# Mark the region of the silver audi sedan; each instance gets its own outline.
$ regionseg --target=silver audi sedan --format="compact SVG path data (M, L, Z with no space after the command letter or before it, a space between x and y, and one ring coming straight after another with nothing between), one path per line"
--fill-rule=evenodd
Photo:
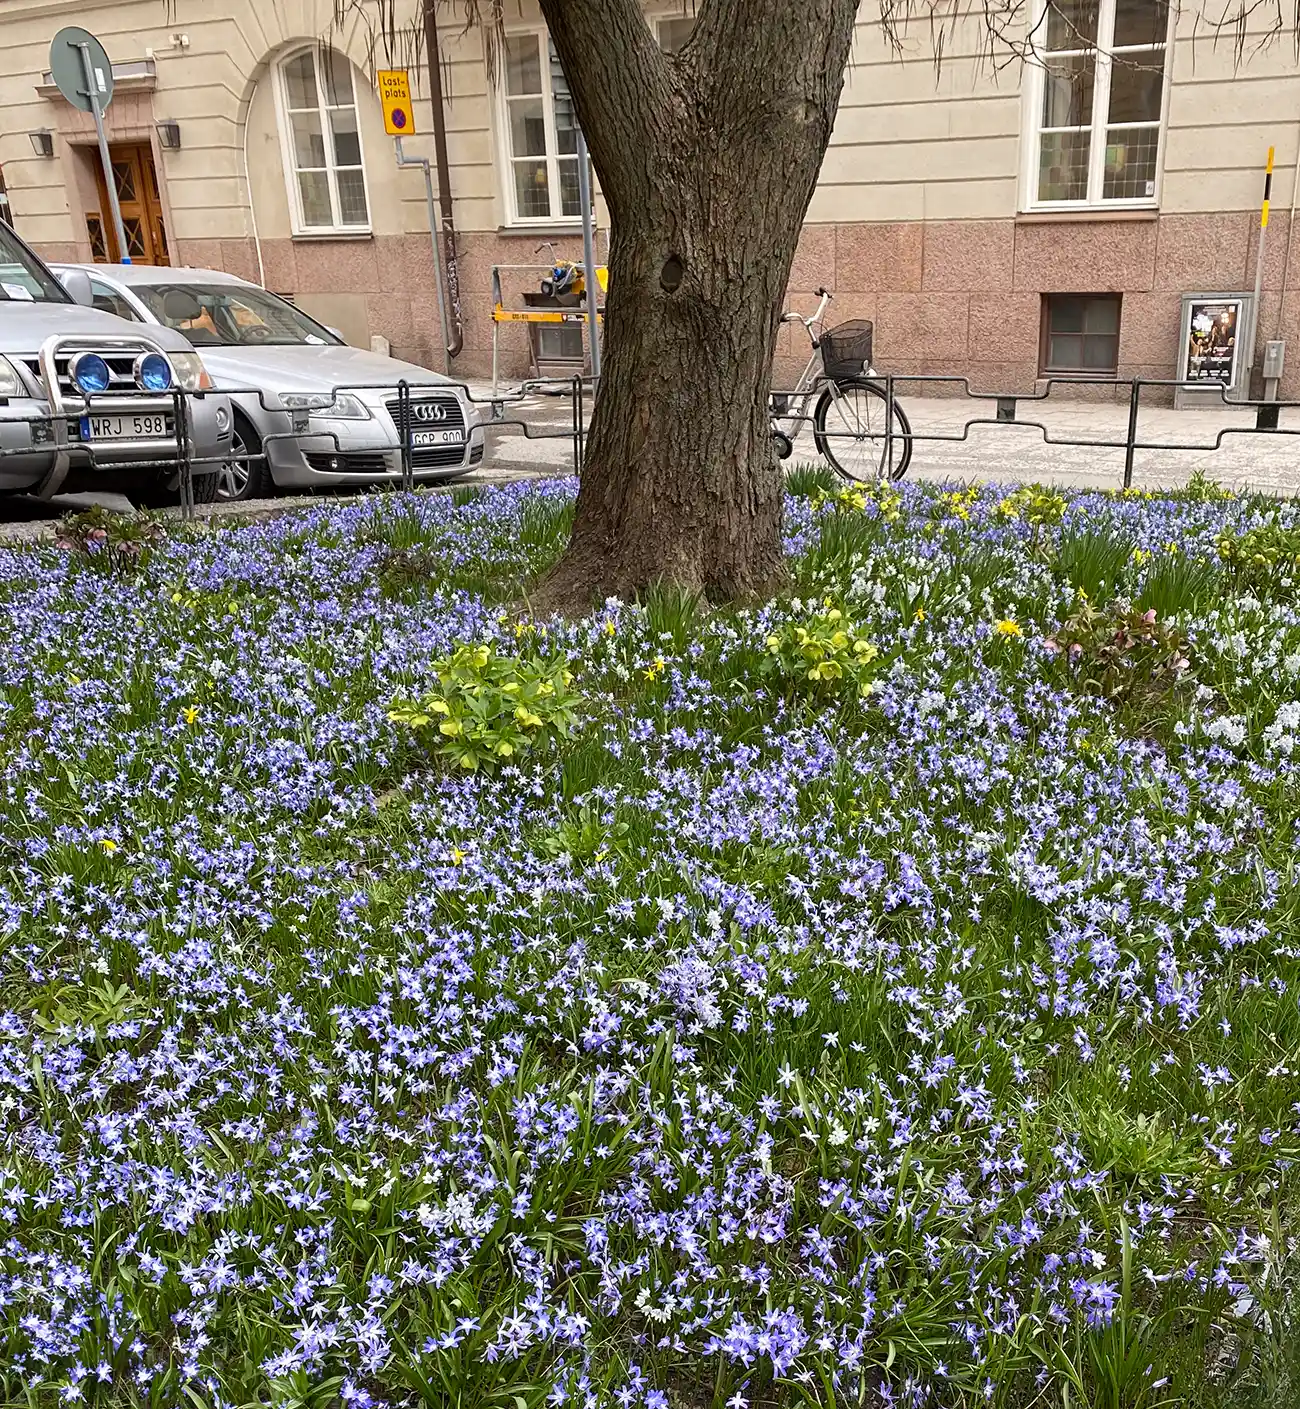
M254 499L281 490L368 485L401 479L398 383L405 380L410 387L411 457L415 481L427 483L455 479L483 462L484 434L477 412L460 386L429 369L353 347L283 299L245 280L213 270L134 265L53 265L57 274L80 268L89 276L96 306L126 319L180 330L199 353L216 387L229 393L234 412L233 456L220 475L219 497L230 500Z

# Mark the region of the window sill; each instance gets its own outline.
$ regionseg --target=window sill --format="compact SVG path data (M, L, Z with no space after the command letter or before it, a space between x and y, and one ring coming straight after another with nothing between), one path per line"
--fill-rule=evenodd
M296 243L345 242L369 242L374 240L373 231L323 231L321 232L305 232L292 234L291 240Z
M583 228L581 223L564 222L541 222L534 224L521 223L499 226L497 234L501 236L527 237L539 234L549 236L581 235Z
M1093 207L1062 210L1037 210L1018 213L1015 220L1018 225L1079 223L1154 222L1159 218L1160 212L1158 206L1144 207Z

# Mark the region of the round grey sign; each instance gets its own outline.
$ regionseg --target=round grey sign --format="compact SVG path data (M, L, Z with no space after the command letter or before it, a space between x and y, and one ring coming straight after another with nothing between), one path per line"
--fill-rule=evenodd
M94 84L101 112L108 107L113 95L112 65L103 46L98 39L83 28L70 26L59 31L51 44L50 61L52 77L60 92L71 104L85 112L93 111L88 85Z

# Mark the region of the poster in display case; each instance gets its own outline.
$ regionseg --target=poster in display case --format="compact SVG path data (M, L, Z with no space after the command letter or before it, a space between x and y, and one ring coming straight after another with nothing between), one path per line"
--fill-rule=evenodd
M1176 404L1206 404L1208 400L1219 401L1225 396L1232 399L1243 391L1250 334L1252 297L1245 294L1195 294L1182 296L1181 344L1176 376L1185 386L1179 388L1175 398Z
M1189 331L1182 379L1188 381L1212 381L1231 386L1234 382L1239 330L1242 325L1240 300L1226 300L1217 302L1193 302L1190 306Z

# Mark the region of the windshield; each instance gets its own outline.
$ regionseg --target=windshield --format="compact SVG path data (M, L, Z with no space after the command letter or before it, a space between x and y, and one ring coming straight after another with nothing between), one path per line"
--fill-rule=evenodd
M0 222L0 301L34 302L67 304L72 301L53 275L39 262L8 227Z
M184 284L135 285L133 290L161 323L183 333L194 346L335 345L340 341L320 325L274 294L251 286Z

